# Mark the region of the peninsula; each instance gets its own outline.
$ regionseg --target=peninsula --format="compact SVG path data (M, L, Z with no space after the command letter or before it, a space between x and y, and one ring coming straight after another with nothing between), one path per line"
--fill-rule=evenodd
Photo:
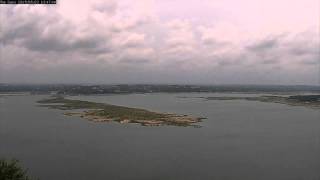
M273 96L269 95L271 96L267 96L247 97L200 97L198 98L203 98L207 100L240 100L255 101L264 102L277 103L289 105L294 106L302 106L310 108L320 108L320 95L302 95L282 96Z
M108 122L115 121L121 123L136 123L145 126L158 126L162 125L183 126L188 126L199 127L199 125L195 125L195 123L200 122L202 118L197 118L187 115L179 115L175 114L163 113L154 112L143 109L120 106L108 104L87 101L66 99L66 98L59 96L48 99L44 99L37 102L41 104L41 106L55 109L66 110L83 110L79 112L67 112L63 114L70 116L78 116L94 122Z

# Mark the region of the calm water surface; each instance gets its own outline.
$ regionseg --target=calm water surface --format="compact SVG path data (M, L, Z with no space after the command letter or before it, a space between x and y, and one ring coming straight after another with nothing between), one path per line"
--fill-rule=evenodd
M244 100L226 101L208 101L197 98L177 98L183 96L191 97L208 96L225 96L225 94L199 94L195 93L181 94L168 94L143 94L96 96L74 96L73 98L133 107L145 108L156 111L190 114L209 118L200 124L203 128L179 127L144 127L132 124L104 123L92 123L80 118L63 116L62 111L43 108L37 106L36 101L48 96L12 96L0 97L0 157L13 157L19 159L32 175L44 180L192 180L320 180L320 110L269 103L242 101Z

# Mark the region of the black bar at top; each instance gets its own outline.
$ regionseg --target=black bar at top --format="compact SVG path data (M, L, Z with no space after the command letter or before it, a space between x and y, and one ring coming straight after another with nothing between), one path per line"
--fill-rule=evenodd
M0 0L0 4L56 4L56 0Z

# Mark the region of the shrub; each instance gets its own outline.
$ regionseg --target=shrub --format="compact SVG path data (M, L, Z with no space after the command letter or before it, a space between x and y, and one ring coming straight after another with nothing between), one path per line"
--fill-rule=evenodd
M31 180L31 178L27 175L27 171L20 166L18 160L8 160L0 159L0 180Z

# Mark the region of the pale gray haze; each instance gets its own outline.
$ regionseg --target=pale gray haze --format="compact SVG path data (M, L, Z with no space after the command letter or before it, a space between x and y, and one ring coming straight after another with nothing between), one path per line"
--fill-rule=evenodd
M173 83L206 84L304 84L319 85L319 0L117 0L58 0L58 5L0 5L0 39L1 43L0 76L0 83Z

